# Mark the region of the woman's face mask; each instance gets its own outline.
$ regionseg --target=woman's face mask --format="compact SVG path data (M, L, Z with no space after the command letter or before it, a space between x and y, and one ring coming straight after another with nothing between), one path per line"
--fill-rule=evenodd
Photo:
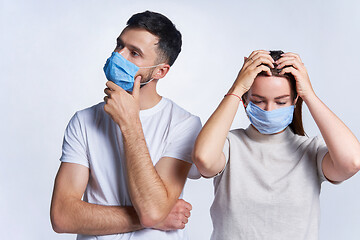
M140 68L153 68L163 64L164 63L152 66L144 67L139 67L134 64L126 59L120 54L117 52L113 52L111 56L107 60L103 69L107 79L113 82L127 91L132 91L134 84L134 79L136 74ZM143 86L152 81L153 78L145 82L140 84Z
M270 111L266 111L257 106L250 101L246 108L246 112L252 125L262 134L272 134L277 133L283 130L291 123L293 119L294 105L283 107Z

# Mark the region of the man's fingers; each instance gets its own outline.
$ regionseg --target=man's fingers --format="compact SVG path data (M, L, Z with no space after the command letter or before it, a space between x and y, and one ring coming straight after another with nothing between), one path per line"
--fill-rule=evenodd
M132 96L136 99L140 98L139 97L140 88L140 84L141 76L137 76L134 81L133 91L132 92Z
M122 88L120 87L113 82L112 81L108 81L107 80L106 85L110 90L115 90L119 88Z
M191 214L190 211L185 211L184 214L185 217L188 218L192 215Z
M110 96L111 92L112 91L108 88L105 88L104 91L105 94L109 96Z
M190 212L192 209L192 205L189 203L183 200L184 202L184 204L185 208L189 210Z

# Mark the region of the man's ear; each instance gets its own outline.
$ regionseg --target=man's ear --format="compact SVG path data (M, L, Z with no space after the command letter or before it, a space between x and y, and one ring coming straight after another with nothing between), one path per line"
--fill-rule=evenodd
M159 79L164 78L170 69L170 65L168 64L164 64L159 66L158 66L156 70L155 71L155 75L153 75L154 80L155 79Z

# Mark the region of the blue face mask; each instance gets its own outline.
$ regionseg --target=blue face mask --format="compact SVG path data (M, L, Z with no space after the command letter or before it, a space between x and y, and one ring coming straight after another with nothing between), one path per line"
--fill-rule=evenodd
M140 68L152 68L163 64L164 63L156 65L147 67L139 67L134 64L126 59L120 54L117 52L113 52L111 56L107 60L103 69L107 79L113 82L125 90L130 92L133 90L134 82L134 78L136 74ZM145 82L140 85L145 85L153 80L153 78Z
M251 102L246 106L246 112L249 118L251 123L260 133L265 134L272 134L277 133L283 130L292 122L294 109L294 105L286 107L282 107L271 111L266 111L257 106Z

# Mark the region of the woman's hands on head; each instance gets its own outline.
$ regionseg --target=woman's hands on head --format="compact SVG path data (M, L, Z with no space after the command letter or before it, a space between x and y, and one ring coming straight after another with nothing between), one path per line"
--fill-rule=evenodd
M261 50L257 50L252 52L248 58L246 58L242 68L239 73L233 85L228 93L233 93L241 96L249 90L258 74L263 71L267 73L271 77L271 71L269 67L274 68L274 62L275 62L271 56L269 51Z
M306 102L309 97L315 95L314 91L311 84L307 71L298 54L292 53L288 52L290 53L286 53L282 54L282 57L275 62L277 65L276 69L282 69L280 73L281 74L289 73L293 75L296 81L296 90L298 95Z

